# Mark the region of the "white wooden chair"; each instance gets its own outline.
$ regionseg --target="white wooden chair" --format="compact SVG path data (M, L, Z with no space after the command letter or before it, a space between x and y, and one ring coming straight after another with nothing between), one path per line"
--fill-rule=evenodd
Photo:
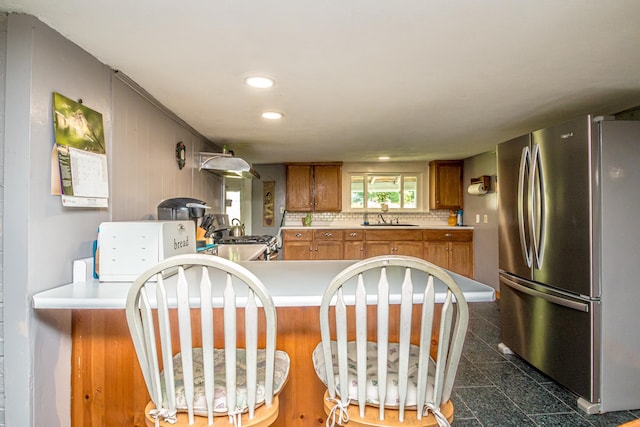
M277 395L287 380L290 362L287 353L276 350L276 311L271 297L259 279L245 268L220 257L208 255L179 255L164 260L142 274L132 285L126 302L126 316L137 356L151 400L145 409L145 418L148 426L180 425L251 426L271 425L278 416L279 401ZM236 327L236 320L243 315L245 321ZM245 336L244 345L237 338L243 331ZM163 273L172 272L172 276L163 278Z
M332 280L324 294L320 309L321 341L313 352L314 367L319 377L327 386L325 397L325 411L328 416L326 425L373 426L420 426L431 425L448 426L453 418L453 407L450 397L468 325L468 308L464 296L456 283L445 270L421 259L405 256L380 256L363 260L345 269ZM436 305L436 286L443 286L446 292L441 308ZM400 301L389 301L390 289L401 294ZM438 330L432 343L432 329Z

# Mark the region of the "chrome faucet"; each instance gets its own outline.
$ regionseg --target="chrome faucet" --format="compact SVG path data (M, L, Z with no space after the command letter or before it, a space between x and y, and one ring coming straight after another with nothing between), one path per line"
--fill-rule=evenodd
M385 224L387 223L382 213L378 213L379 220L378 223L382 223Z

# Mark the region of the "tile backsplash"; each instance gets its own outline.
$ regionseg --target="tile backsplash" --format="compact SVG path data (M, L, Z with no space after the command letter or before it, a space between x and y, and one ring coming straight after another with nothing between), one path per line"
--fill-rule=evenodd
M399 223L407 223L421 225L447 225L447 221L449 216L449 210L434 210L427 212L404 212L382 213L386 221L398 218ZM362 212L329 212L315 213L312 213L312 221L311 225L325 225L329 226L352 225L358 225L362 224L364 216ZM303 212L286 212L284 226L302 226L302 220L307 214ZM374 223L378 222L378 212L368 212L368 218L370 223Z

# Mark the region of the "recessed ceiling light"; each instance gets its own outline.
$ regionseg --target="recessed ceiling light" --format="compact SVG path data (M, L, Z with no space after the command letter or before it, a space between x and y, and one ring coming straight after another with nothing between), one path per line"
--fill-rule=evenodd
M275 83L273 79L267 77L259 76L253 76L245 79L245 83L250 86L256 88L268 88L272 87Z
M273 120L277 120L282 118L283 116L283 114L278 112L272 111L268 111L263 113L262 112L262 117L266 119Z
M383 161L390 160L390 157L388 156L380 156L379 155L378 160Z

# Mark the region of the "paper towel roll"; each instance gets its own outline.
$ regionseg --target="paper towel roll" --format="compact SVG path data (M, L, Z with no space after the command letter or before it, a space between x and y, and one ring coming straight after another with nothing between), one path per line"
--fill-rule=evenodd
M468 189L468 193L472 195L482 195L487 193L487 189L484 186L482 182L479 182L469 185Z

